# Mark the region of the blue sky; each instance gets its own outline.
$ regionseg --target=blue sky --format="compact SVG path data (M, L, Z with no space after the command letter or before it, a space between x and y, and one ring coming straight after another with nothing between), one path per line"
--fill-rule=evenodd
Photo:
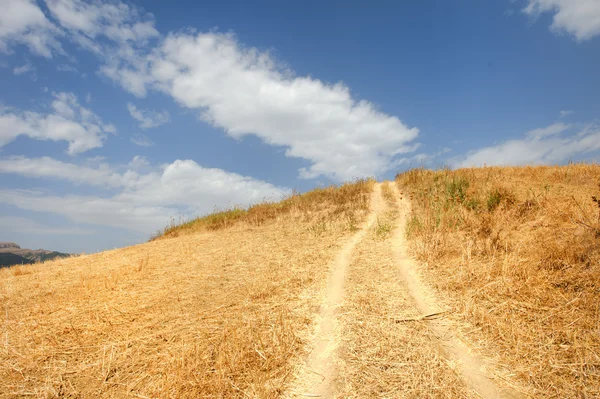
M596 0L553 0L365 2L156 1L0 0L0 216L0 241L14 241L25 247L54 249L69 252L90 252L142 242L172 218L187 218L221 208L280 198L291 192L362 177L392 178L396 172L412 167L547 164L600 160L600 73L600 2Z

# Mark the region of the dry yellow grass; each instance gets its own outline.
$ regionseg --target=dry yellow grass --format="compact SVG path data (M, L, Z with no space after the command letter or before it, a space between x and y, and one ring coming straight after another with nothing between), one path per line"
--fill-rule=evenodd
M382 186L382 194L387 203L387 210L380 214L378 220L371 228L367 236L358 246L348 274L346 297L341 312L343 344L340 351L341 365L338 380L340 398L474 398L478 396L468 389L443 353L436 338L428 328L426 321L421 320L401 277L390 239L392 230L384 229L380 226L395 226L398 217L393 194L385 182Z
M591 199L600 195L600 165L572 164L564 167L482 168L432 171L419 169L400 174L397 179L400 189L411 194L413 213L407 224L407 230L413 254L426 265L426 276L456 311L452 316L462 327L463 336L509 365L515 378L538 398L567 397L590 398L600 397L600 213L599 204Z
M332 214L338 218L346 220L353 230L358 226L355 213L355 206L357 202L364 203L365 193L373 188L374 180L360 179L353 182L320 188L301 194L295 192L280 202L265 202L256 204L245 209L237 207L222 211L216 211L208 215L177 224L174 220L167 226L154 235L151 240L195 233L199 231L212 231L230 227L242 223L258 226L266 222L286 214L302 215L306 218L312 218L314 214L321 214L320 228L318 224L315 229L322 229L323 225L328 223L328 218Z
M0 302L2 318L0 349L0 397L120 397L159 398L238 397L267 398L280 396L289 380L295 361L302 355L314 313L318 307L317 299L328 274L327 267L343 239L363 220L373 182L361 182L303 197L303 201L320 203L293 207L259 223L249 219L241 220L224 230L196 233L88 256L65 259L40 265L0 270Z

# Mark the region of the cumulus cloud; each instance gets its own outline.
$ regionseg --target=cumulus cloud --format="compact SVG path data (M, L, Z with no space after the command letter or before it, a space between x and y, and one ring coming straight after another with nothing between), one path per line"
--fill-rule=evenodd
M46 0L47 9L63 35L82 47L99 55L105 63L100 72L117 82L125 89L138 96L145 96L148 90L162 91L176 100L180 105L197 111L203 121L223 130L235 139L254 134L269 145L285 147L287 156L308 160L311 165L298 171L301 178L327 177L339 181L359 177L380 175L399 164L403 155L415 151L418 128L409 127L396 117L382 112L372 103L354 97L348 87L342 83L331 84L311 77L296 76L266 52L241 44L234 35L215 32L195 34L185 31L161 37L154 25L154 17L138 8L118 1L105 3L76 0ZM149 128L165 122L167 114L153 115L130 104L130 113L141 122L141 128ZM33 2L28 4L35 6L38 24L48 20Z
M153 128L165 124L169 122L170 118L168 111L164 110L160 111L150 110L146 110L138 109L133 103L128 103L127 108L131 116L139 122L140 128L145 129Z
M31 52L48 58L52 57L53 52L63 53L62 47L58 39L62 34L61 30L49 21L34 0L3 0L2 5L2 11L0 14L0 52L10 52L13 45L21 44L27 46Z
M394 166L394 159L398 156L415 150L416 146L412 141L418 136L418 129L408 127L397 118L381 112L370 102L353 98L348 87L341 83L328 84L314 78L293 76L292 72L282 67L267 53L241 45L233 35L212 32L193 35L185 33L170 34L149 54L136 62L118 67L104 67L103 72L134 94L143 96L148 88L157 89L171 96L184 107L199 110L202 120L225 131L230 136L240 138L246 135L256 135L268 144L286 147L286 156L308 159L312 165L299 171L302 178L313 178L323 175L339 181L364 176L379 175Z
M527 6L522 10L526 14L535 17L543 13L554 13L551 30L558 33L565 32L574 36L578 41L582 41L590 39L600 34L600 1L596 0L528 0Z
M472 151L462 158L452 162L452 166L457 167L507 165L552 164L561 163L577 155L600 150L600 130L598 126L590 125L573 134L565 136L560 135L570 127L561 123L556 123L547 127L533 130L525 134L524 139L511 140L492 146L486 147Z
M67 141L69 144L67 152L72 155L84 152L94 148L101 147L107 133L113 133L117 130L113 125L103 123L100 117L88 109L81 106L73 93L55 93L52 107L54 112L45 114L29 111L22 112L9 108L0 109L0 148L21 135L25 135L31 138L40 140Z
M59 213L74 221L125 228L146 233L164 226L170 216L204 214L213 210L215 206L222 206L226 204L245 206L265 199L278 200L291 191L263 181L218 169L202 167L192 160L177 160L172 163L154 168L142 157L135 157L121 172L102 164L97 168L63 162L49 158L10 157L0 160L0 173L10 173L28 177L60 179L81 184L86 184L118 189L116 193L109 197L79 196L57 196L33 190L0 190L0 203L12 205L25 210ZM148 169L146 173L140 172Z

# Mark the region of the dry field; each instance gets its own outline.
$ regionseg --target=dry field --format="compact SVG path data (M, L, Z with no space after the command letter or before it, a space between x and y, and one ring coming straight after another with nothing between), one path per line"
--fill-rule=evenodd
M98 254L0 270L0 398L114 397L119 398L486 398L600 398L600 166L575 164L562 167L490 168L432 171L417 169L398 175L395 183L366 180L292 196L278 203L262 203L247 209L232 209L160 230L149 243Z
M137 246L37 265L0 270L0 307L2 318L0 333L0 398L103 397L176 398L278 397L289 382L296 360L303 355L306 340L331 261L344 238L352 234L364 218L374 182L362 181L337 188L333 187L290 198L285 206L264 204L245 214L251 216L232 220L226 216L210 216L227 222L217 226L199 221L193 229L188 225L178 231L172 226L165 238Z
M449 315L460 327L460 336L510 368L513 377L531 396L539 398L600 398L600 205L597 200L600 195L600 165L572 164L560 167L486 168L433 171L418 169L398 175L396 181L400 189L411 196L412 214L406 225L411 253L425 265L423 272L425 278L455 312Z

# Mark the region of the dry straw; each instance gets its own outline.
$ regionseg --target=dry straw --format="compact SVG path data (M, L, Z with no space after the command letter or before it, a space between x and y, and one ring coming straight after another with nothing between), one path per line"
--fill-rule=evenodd
M238 397L267 398L280 396L288 384L294 364L303 353L305 341L318 303L316 299L341 239L350 234L365 215L373 182L359 181L352 184L321 189L304 195L296 195L281 204L262 204L247 211L235 221L215 215L167 232L168 238L132 247L29 266L0 270L0 301L2 320L0 332L0 397L54 397L223 398Z
M398 175L396 180L402 190L411 194L413 212L406 226L413 254L426 265L426 276L457 311L453 316L464 326L462 333L466 339L488 349L489 357L498 357L509 365L514 377L530 389L535 397L546 398L580 397L587 398L600 397L600 220L600 211L597 199L600 193L600 165L571 164L563 167L484 168L433 171L417 169Z
M382 186L382 194L388 205L388 209L371 228L368 235L358 246L348 276L345 302L341 312L343 342L340 350L341 368L338 380L340 398L477 398L476 394L468 390L455 370L455 366L444 356L437 339L424 321L416 322L402 322L410 320L422 320L403 281L391 243L391 233L382 234L380 224L395 226L398 218L394 196L385 182Z

